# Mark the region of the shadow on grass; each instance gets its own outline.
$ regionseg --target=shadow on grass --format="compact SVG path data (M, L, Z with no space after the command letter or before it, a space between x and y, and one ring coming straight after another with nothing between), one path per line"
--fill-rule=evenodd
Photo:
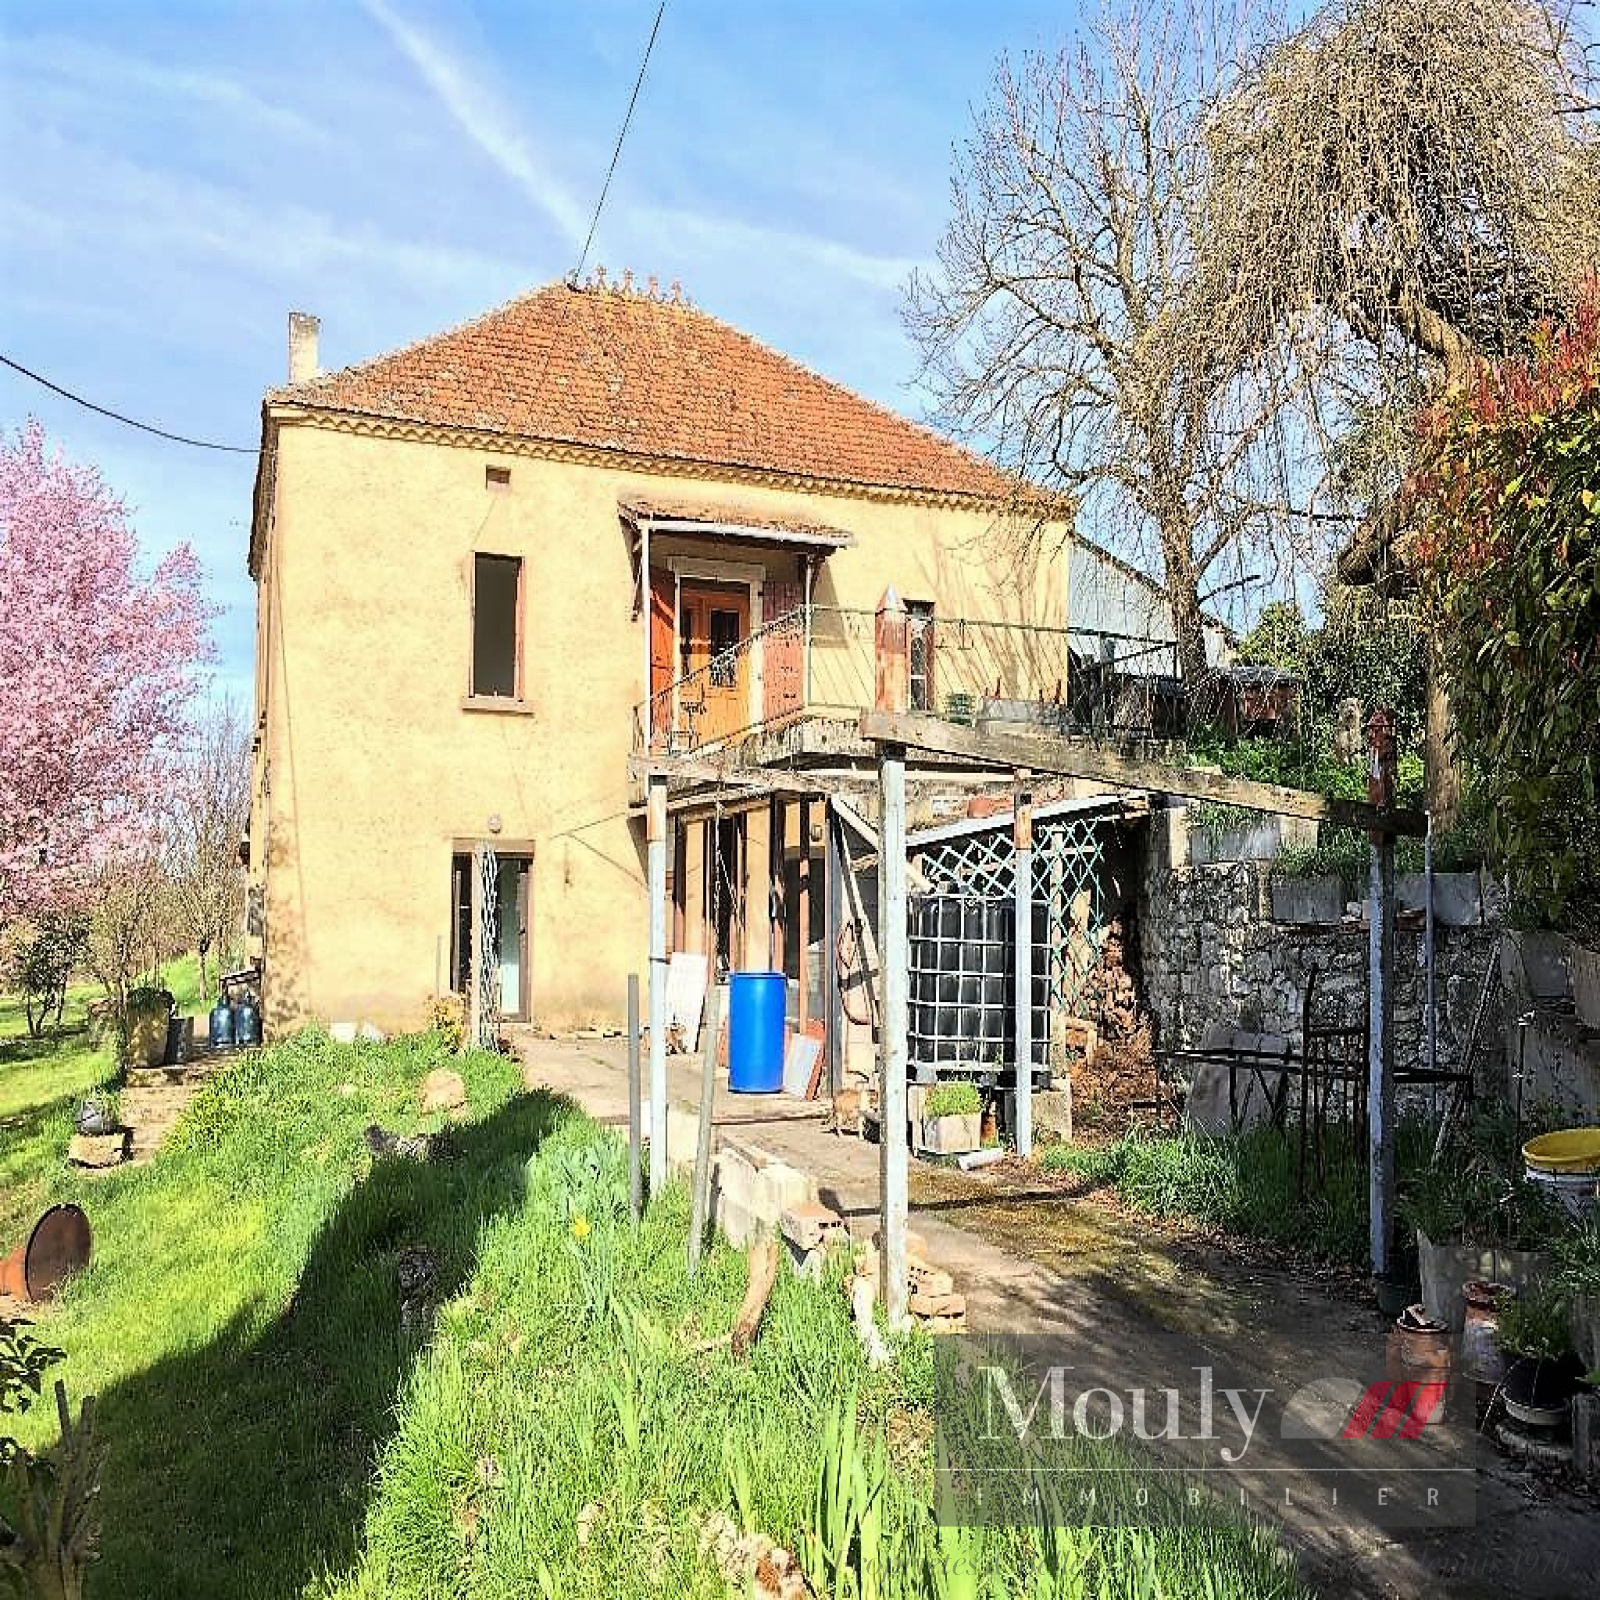
M95 1599L297 1596L325 1572L346 1569L357 1555L375 1461L394 1425L396 1407L424 1337L403 1330L397 1266L402 1253L424 1246L438 1264L431 1299L441 1303L460 1292L472 1272L480 1229L521 1202L525 1164L568 1109L567 1103L543 1092L518 1096L483 1121L451 1130L452 1155L423 1162L384 1158L350 1191L311 1247L294 1296L262 1327L262 1307L242 1311L206 1345L170 1356L108 1389L99 1400L100 1430L110 1450L102 1484L103 1556L90 1578Z
M90 1046L92 1042L87 1024L65 1024L59 1028L51 1027L40 1035L34 1036L24 1032L0 1039L0 1069L36 1062L73 1046Z

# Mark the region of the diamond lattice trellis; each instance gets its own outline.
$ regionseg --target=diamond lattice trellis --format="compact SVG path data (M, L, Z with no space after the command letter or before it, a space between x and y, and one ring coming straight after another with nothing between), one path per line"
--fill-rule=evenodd
M1036 824L1033 855L1033 904L1047 906L1047 940L1035 957L1049 964L1051 1004L1073 1011L1101 957L1107 918L1103 880L1105 818L1064 817ZM1009 818L1001 818L994 828L932 843L913 851L913 859L932 892L977 899L1004 899L1014 894L1015 862Z

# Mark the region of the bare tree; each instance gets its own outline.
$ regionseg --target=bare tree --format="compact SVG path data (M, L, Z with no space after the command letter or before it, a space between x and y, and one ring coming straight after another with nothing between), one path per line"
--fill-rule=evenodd
M193 741L172 797L168 836L168 872L171 911L176 932L199 954L201 995L208 993L207 959L215 951L220 964L242 922L245 880L240 859L240 844L250 815L251 733L248 721L232 700L224 700Z
M1076 50L1002 64L951 179L952 212L933 273L913 279L906 315L947 422L1030 480L1068 491L1079 502L1079 521L1139 554L1159 557L1185 675L1196 680L1205 670L1201 588L1232 560L1276 573L1291 553L1310 553L1316 509L1296 495L1300 430L1293 419L1313 376L1290 345L1239 339L1217 276L1205 271L1209 197L1204 118L1246 41L1240 14L1221 7L1203 15L1138 4L1120 17L1103 17Z
M129 992L147 976L157 982L162 926L167 913L168 887L153 833L133 839L97 863L86 886L90 913L85 963L107 993L112 1027L122 1049L127 1037Z

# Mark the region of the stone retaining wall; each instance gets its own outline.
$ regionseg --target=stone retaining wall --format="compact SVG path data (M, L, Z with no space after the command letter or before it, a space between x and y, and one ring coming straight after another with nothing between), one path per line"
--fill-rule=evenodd
M1184 810L1176 808L1151 814L1139 889L1138 918L1141 975L1145 1000L1155 1020L1159 1048L1196 1048L1212 1023L1300 1040L1305 982L1310 971L1318 973L1316 1011L1328 1023L1359 1023L1366 1004L1367 929L1355 920L1324 928L1303 929L1272 921L1270 862L1251 860L1191 864ZM1468 928L1436 928L1435 986L1440 1067L1458 1063L1499 928L1492 923ZM1396 936L1395 1040L1397 1064L1425 1062L1423 933L1401 929ZM1508 1082L1499 1028L1480 1057L1479 1091L1505 1094Z

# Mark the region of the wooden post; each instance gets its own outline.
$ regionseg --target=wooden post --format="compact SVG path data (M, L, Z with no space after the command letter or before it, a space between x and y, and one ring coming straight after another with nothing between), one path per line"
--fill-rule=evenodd
M827 1026L824 1040L829 1094L836 1095L842 1090L845 1058L845 1017L842 986L838 968L838 955L844 920L844 859L838 836L839 824L831 803L827 803L824 811L826 859L825 868L825 944L823 968Z
M1369 900L1368 1094L1370 1251L1373 1274L1385 1276L1389 1273L1394 1196L1394 1133L1395 1111L1393 1009L1395 919L1394 834L1385 830L1370 831ZM1385 809L1393 807L1396 749L1392 711L1379 707L1369 721L1369 804Z
M629 1106L629 1175L630 1217L636 1225L642 1214L641 1127L642 1105L640 1034L640 989L638 973L629 973L627 980L627 1051Z
M711 1148L714 1102L715 1072L720 1026L720 987L713 982L707 987L704 1016L701 1091L692 1195L690 1234L688 1244L688 1274L693 1278L702 1255L708 1220Z
M1033 888L1031 795L1026 787L1027 772L1018 771L1014 807L1014 897L1015 921L1014 1056L1016 1121L1015 1134L1017 1154L1025 1159L1031 1156L1033 1142L1032 1119L1032 921Z
M797 936L799 951L799 984L797 1014L797 1033L804 1037L809 1018L809 967L812 926L812 849L810 833L812 811L809 799L803 798L798 802L798 827L799 847L797 859Z
M648 778L647 807L647 850L650 958L649 975L649 1063L650 1195L653 1202L665 1188L667 1169L666 981L667 977L666 927L667 774L652 769Z
M909 707L909 641L907 612L891 585L880 600L875 619L875 709L880 712L904 713Z
M786 967L787 922L785 863L787 836L787 806L782 797L775 793L769 798L767 836L768 970L782 972Z
M905 745L885 742L878 749L880 816L879 880L880 1028L880 1164L881 1294L890 1328L906 1326L908 1297L906 1236L908 1215L907 1105L909 942L907 895ZM877 611L875 664L876 710L903 713L908 695L906 612L891 587L885 594Z

